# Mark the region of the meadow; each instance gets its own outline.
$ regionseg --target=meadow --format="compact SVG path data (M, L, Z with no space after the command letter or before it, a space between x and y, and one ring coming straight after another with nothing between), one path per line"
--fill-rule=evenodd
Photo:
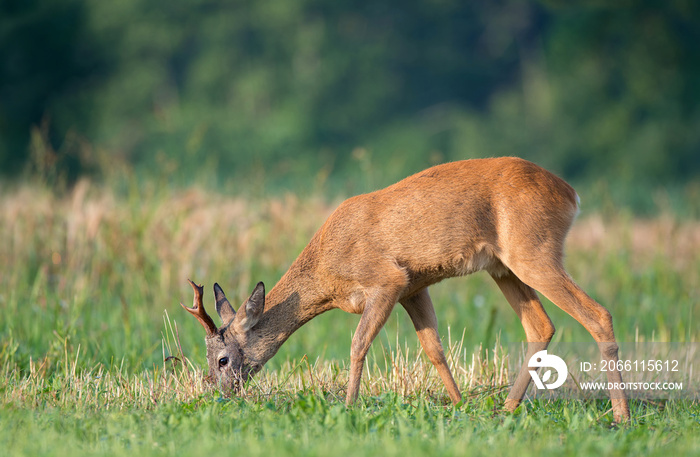
M132 185L118 191L83 180L69 191L56 193L40 185L3 189L0 199L0 441L4 455L229 455L235 452L250 455L477 455L514 453L525 455L670 455L690 455L700 447L700 405L692 401L632 401L632 424L613 425L608 401L525 401L515 414L501 412L509 382L502 346L525 339L520 323L490 278L485 273L446 281L431 288L448 357L465 402L453 408L435 371L421 352L407 314L397 308L371 350L358 404L348 409L343 403L351 336L359 318L336 310L319 316L293 335L259 375L248 384L240 397L228 398L202 381L206 366L202 327L178 306L193 300L187 277L205 286L205 306L213 307L212 283L219 282L236 307L261 279L270 289L340 200L324 198L320 194L237 197L195 187L187 189ZM662 210L654 218L640 219L625 211L588 211L585 207L569 237L566 262L568 271L586 291L611 311L619 341L697 342L700 338L700 221ZM557 329L555 341L590 341L590 335L576 322L549 302L543 301Z

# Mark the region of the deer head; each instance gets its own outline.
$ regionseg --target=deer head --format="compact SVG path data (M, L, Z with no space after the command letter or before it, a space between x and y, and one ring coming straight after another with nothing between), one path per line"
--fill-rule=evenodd
M252 330L258 322L263 312L265 300L265 288L262 282L258 283L248 300L242 305L236 313L219 285L214 283L214 291L216 302L216 310L222 321L222 326L218 329L211 318L205 310L202 301L203 287L188 280L194 291L193 307L189 308L181 304L189 313L196 317L206 330L205 338L209 371L208 379L220 387L224 391L237 391L246 380L262 368L262 363L255 358L249 351Z

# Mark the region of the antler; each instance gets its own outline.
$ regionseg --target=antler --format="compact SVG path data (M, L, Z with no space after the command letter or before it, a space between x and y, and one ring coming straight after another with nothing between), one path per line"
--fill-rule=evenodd
M212 319L205 310L202 299L203 291L203 287L194 283L194 282L188 279L188 280L194 291L193 307L190 308L181 303L181 306L196 318L204 327L207 333L207 336L215 334L217 331L217 327Z

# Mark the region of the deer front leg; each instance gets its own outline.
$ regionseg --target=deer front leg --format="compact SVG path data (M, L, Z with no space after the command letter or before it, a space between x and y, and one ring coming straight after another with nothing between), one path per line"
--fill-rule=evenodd
M401 300L401 303L408 313L412 321L424 351L437 370L446 388L452 402L457 405L461 400L461 394L448 365L439 335L437 325L437 319L433 304L426 287L409 298Z
M388 319L399 295L398 288L390 289L382 288L369 295L361 318L352 340L350 370L346 400L346 405L351 405L357 398L359 394L360 384L365 359L372 342Z

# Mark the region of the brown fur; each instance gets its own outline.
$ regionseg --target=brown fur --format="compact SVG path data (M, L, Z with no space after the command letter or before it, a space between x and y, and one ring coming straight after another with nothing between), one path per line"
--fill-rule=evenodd
M348 199L329 217L279 282L265 298L262 283L230 322L207 339L210 375L228 387L258 371L295 330L319 314L334 308L362 315L352 342L347 402L352 403L358 395L364 360L368 349L398 301L408 312L426 354L436 367L453 402L461 401L461 395L448 366L437 330L437 318L427 287L444 279L485 269L494 279L523 323L528 343L528 357L547 346L555 331L535 291L539 291L585 326L599 344L604 359L618 360L610 313L581 290L564 271L562 260L565 237L578 211L577 194L565 181L532 163L515 157L461 161L432 167L384 189ZM513 411L521 401L531 378L523 365L504 407ZM622 422L630 417L624 390L611 391L615 419ZM228 301L216 309L222 317L235 315ZM620 372L608 372L610 382L621 382Z

